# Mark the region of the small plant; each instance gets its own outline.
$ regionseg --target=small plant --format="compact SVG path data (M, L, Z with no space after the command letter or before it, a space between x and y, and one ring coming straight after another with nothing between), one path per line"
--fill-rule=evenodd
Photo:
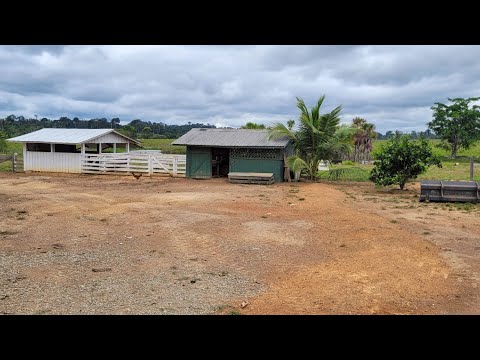
M430 233L431 232L425 231L424 230L423 235L429 235Z
M346 161L342 161L342 165L348 165L352 166L350 165L355 165L355 162L350 160L344 160Z
M391 223L398 223L398 221L393 219L394 220L390 220Z
M306 199L302 197L303 198L298 198L299 201L303 201Z
M241 315L241 313L237 310L232 310L228 312L228 315Z

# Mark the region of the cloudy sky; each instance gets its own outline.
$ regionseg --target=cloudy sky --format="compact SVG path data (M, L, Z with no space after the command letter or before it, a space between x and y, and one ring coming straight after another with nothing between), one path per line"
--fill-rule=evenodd
M403 131L424 130L433 113L430 109L434 102L447 102L447 98L480 96L480 46L253 46L77 46L0 46L0 118L13 114L20 116L57 118L61 116L78 117L82 119L119 117L124 124L136 118L147 121L182 124L190 121L237 127L249 121L267 124L297 118L298 112L295 106L295 96L302 97L310 108L324 93L326 97L323 107L324 112L343 104L342 122L349 122L354 116L360 116L375 124L380 132L397 129Z

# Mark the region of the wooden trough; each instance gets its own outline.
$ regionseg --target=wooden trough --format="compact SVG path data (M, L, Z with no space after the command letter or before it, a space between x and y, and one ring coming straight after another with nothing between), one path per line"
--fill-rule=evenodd
M445 202L472 202L476 203L480 202L480 183L473 181L444 181L426 180L421 182L421 188L420 201Z
M269 185L274 183L274 173L264 173L242 172L228 172L228 181L232 183L255 184L260 184Z

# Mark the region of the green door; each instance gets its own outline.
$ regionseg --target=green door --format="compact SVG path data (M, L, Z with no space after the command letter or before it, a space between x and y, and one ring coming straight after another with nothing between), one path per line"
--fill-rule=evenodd
M188 176L192 178L203 179L207 179L212 177L212 167L211 148L191 147L189 156L191 161L189 163L189 172Z

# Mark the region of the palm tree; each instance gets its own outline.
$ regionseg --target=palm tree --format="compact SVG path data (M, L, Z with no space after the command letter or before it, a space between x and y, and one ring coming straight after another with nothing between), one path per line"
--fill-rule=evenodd
M344 141L344 131L339 131L340 113L343 107L339 106L324 115L319 112L326 95L322 95L315 106L309 111L303 100L297 97L297 106L300 111L298 130L296 131L292 129L294 123L288 122L289 126L279 123L274 124L270 130L270 138L276 138L287 137L292 140L296 154L288 159L289 165L295 172L305 170L312 181L317 177L319 162L323 160L331 160L339 157L346 152L350 152L350 147L348 141Z
M375 131L375 125L367 122L366 120L362 118L357 117L352 120L352 127L356 130L353 136L354 151L353 152L353 161L357 162L370 160L370 155L373 148L373 140L377 137L377 133Z

